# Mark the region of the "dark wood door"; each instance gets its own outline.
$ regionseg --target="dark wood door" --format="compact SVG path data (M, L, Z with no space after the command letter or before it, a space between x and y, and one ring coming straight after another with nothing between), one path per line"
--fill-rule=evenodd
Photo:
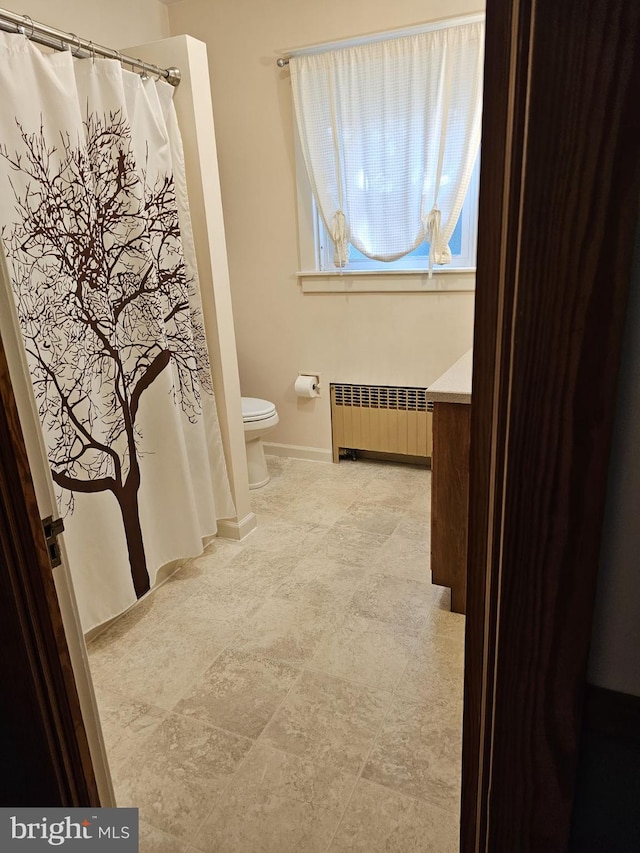
M0 339L0 706L0 806L98 806L99 799L53 580L52 571L38 509L3 346Z
M462 853L561 853L568 844L585 676L594 599L619 355L640 193L640 4L635 0L488 0L472 415L463 777Z

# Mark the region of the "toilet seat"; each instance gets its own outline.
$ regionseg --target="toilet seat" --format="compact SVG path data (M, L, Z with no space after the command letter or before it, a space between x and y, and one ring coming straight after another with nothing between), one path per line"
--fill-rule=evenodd
M246 436L253 433L259 433L260 435L268 429L275 426L279 423L279 418L278 414L275 410L269 417L252 420L244 419L243 423L244 431Z
M246 397L242 397L242 411L244 424L249 423L264 421L273 417L276 413L276 408L274 404L268 401L258 398Z

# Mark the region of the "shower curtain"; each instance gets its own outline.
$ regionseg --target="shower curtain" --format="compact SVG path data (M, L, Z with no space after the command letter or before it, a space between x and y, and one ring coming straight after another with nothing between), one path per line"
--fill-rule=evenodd
M172 100L173 86L125 71L116 59L74 59L69 51L45 55L23 36L0 34L0 232L52 474L66 528L65 540L84 631L124 611L151 587L162 564L201 552L203 538L216 533L216 519L235 515L225 465L207 355L186 192L182 147Z

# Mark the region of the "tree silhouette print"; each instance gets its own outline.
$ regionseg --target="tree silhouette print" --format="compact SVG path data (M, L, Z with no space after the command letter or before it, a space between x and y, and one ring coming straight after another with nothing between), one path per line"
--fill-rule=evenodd
M194 283L187 274L183 258L173 175L161 174L148 183L148 163L135 164L129 125L119 110L106 115L89 114L84 124L84 137L76 141L62 133L56 145L47 141L43 127L30 134L18 123L23 149L12 153L0 146L0 154L20 177L10 178L15 201L15 222L1 231L12 274L14 292L38 408L47 442L52 477L73 512L73 493L112 492L120 508L135 591L138 598L150 588L139 513L141 433L137 424L142 396L163 371L171 370L174 402L193 423L201 417L201 390L211 394L210 373L199 307L191 310Z

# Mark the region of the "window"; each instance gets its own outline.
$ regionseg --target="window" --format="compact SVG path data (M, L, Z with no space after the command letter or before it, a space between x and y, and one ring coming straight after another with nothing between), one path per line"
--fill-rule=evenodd
M301 270L309 275L425 272L433 270L472 271L475 267L484 26L481 15L466 19L441 23L400 35L396 34L344 46L328 46L292 57L290 62L297 132L296 150Z
M479 156L475 164L469 186L460 215L449 242L452 258L449 265L433 264L434 272L475 270L476 256L479 180ZM367 257L349 243L348 261L343 268L343 272L427 272L429 263L429 243L425 240L414 250L398 260L388 262L375 260ZM320 216L309 186L307 204L312 207L314 238L314 257L312 269L321 272L335 272L334 247Z

